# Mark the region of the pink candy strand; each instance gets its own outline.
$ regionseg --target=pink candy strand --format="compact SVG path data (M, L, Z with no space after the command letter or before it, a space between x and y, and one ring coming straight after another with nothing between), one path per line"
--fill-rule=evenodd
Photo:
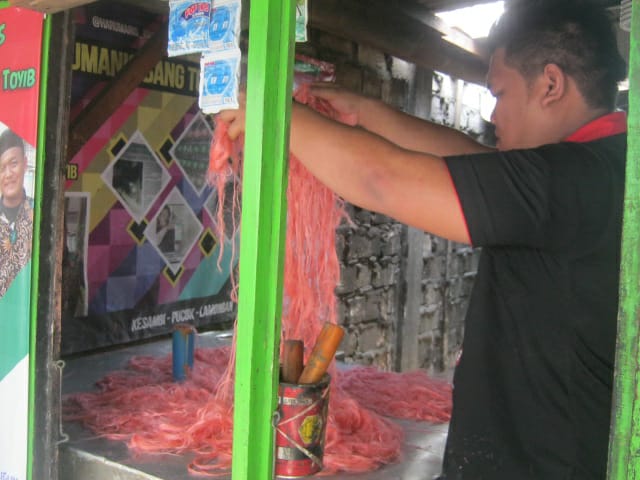
M97 434L111 439L125 441L132 452L194 454L188 468L192 474L211 477L228 475L231 464L233 383L235 337L231 347L196 349L194 368L186 382L174 383L171 376L171 358L139 357L132 360L126 370L113 372L98 382L99 391L70 395L65 402L65 419L78 421ZM436 424L448 421L451 409L451 386L446 382L432 379L423 371L402 373L382 372L370 367L357 367L342 372L333 365L330 371L332 378L323 473L372 471L383 465L400 461L404 436L401 428L385 417L425 420ZM284 269L282 339L303 339L307 357L325 321L337 323L335 288L339 282L340 268L336 253L335 229L345 218L343 201L314 178L292 154L289 159L287 231ZM209 181L216 189L218 197L217 232L221 239L234 237L239 231L239 222L236 213L240 211L243 139L232 142L226 134L226 125L217 122L210 152ZM333 118L349 123L351 119L341 119L326 101L309 96L308 88L304 86L295 95L295 99ZM225 223L224 213L231 214L231 224ZM236 276L232 275L233 286L237 286Z

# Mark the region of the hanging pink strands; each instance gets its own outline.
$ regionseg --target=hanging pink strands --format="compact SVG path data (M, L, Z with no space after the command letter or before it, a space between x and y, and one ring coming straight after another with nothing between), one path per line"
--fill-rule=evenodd
M65 418L79 420L97 434L127 442L133 452L160 453L195 453L188 470L194 474L210 476L228 475L231 463L233 379L235 338L230 349L196 349L195 368L187 381L177 384L171 381L171 358L157 359L143 357L132 362L128 370L109 375L98 384L102 391L72 395L66 403ZM412 418L437 422L448 421L451 407L450 387L447 383L431 379L423 372L396 374L363 367L342 371L333 366L330 371L332 378L328 421L324 454L324 473L369 471L400 460L403 433L400 427L384 417ZM282 339L303 339L307 356L325 321L337 323L335 289L339 281L340 269L335 247L335 229L345 218L342 200L314 178L295 157L291 154L287 192L288 209L283 288ZM240 211L240 182L233 180L242 177L242 138L232 143L226 134L226 125L217 122L210 155L209 181L216 187L218 198L217 222L220 238L231 238L239 232L235 214L230 226L224 222L224 208ZM295 99L335 119L338 115L326 101L310 96L305 85L295 95ZM181 399L172 403L169 397Z
M305 344L305 351L308 355L325 321L336 323L336 303L335 290L341 272L336 253L335 230L345 217L342 200L312 176L308 171L294 156L290 154L287 192L288 214L283 283L284 301L282 312L283 339L290 338L302 339ZM398 460L403 436L401 429L390 421L362 408L337 386L332 387L324 457L325 471L370 471L384 464ZM219 122L214 135L210 165L210 174L215 180L230 167L234 175L241 176L242 162L232 157L230 161L225 161L225 154L214 145L228 146L225 127ZM317 109L327 113L331 111L330 106L308 95L308 90L305 85L296 95L297 100L311 101ZM333 367L330 374L335 378L338 374Z

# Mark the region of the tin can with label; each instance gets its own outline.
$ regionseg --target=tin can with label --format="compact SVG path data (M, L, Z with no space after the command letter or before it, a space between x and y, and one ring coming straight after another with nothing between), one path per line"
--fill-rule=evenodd
M187 324L179 324L174 327L172 342L172 372L174 381L182 381L186 379L194 364L195 333L196 331L195 327Z
M293 478L304 477L319 472L322 468L328 409L330 376L326 373L319 383L311 384L296 384L280 383L278 397L278 412L279 416L276 426L275 449L276 447L275 470L276 476L282 478Z

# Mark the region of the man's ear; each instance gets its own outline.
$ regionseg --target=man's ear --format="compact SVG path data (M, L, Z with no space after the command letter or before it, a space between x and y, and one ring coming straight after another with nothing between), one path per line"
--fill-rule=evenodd
M563 98L566 93L568 82L566 74L557 64L549 63L544 68L541 79L543 91L542 104L544 106L549 106Z

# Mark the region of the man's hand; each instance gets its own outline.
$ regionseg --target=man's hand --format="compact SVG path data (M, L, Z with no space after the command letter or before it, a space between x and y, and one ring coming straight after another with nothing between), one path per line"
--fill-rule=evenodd
M315 83L310 88L310 93L318 98L326 100L338 113L341 122L351 126L359 125L360 111L361 104L365 97L359 95L348 91L334 84L326 83ZM233 140L245 132L246 106L246 92L240 92L238 100L239 102L239 108L230 110L224 110L217 114L215 118L220 120L228 125L228 136Z
M231 110L223 110L215 116L216 120L220 120L228 125L228 129L227 134L231 140L236 140L239 136L245 132L246 102L246 95L244 92L240 92L238 98L239 108Z
M361 105L365 97L344 89L335 84L326 82L324 83L315 83L311 85L309 92L315 97L326 100L337 113L341 122L351 126L356 126L360 124Z

